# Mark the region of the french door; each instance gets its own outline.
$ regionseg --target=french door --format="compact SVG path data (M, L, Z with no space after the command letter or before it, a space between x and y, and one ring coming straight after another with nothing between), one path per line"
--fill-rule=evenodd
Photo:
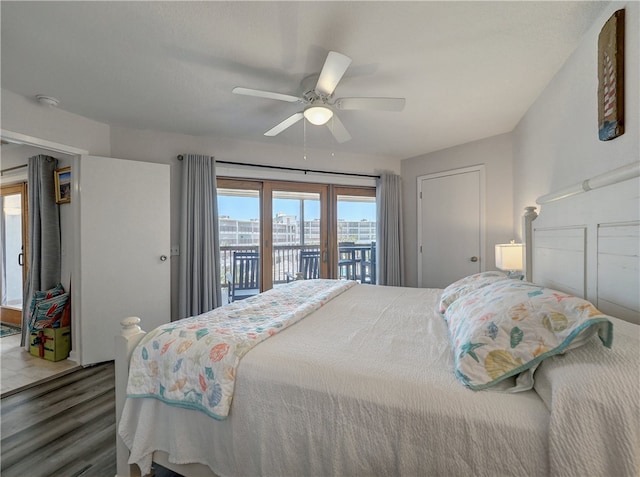
M12 185L2 186L0 190L0 206L1 211L0 224L0 234L2 247L0 261L0 321L21 326L23 300L23 285L26 278L27 266L26 260L28 243L27 226L28 221L27 200L27 183L21 183Z
M375 187L345 187L325 184L218 178L218 190L219 227L221 256L221 273L223 288L227 288L234 252L256 252L260 254L261 270L260 289L263 291L296 278L303 271L302 253L318 254L318 277L323 278L338 278L340 274L339 262L340 254L339 243L349 239L349 244L360 245L369 261L372 242L375 242ZM353 263L359 267L362 260L358 254ZM368 282L373 283L369 266ZM350 278L358 279L362 274L354 274Z

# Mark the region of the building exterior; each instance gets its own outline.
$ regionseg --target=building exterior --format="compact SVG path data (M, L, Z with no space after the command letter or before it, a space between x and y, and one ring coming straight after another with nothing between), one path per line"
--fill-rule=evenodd
M319 244L320 238L320 223L319 219L304 221L302 230L296 216L279 213L273 218L273 245L310 245ZM232 218L228 216L221 216L219 220L220 246L257 246L260 241L260 223L258 219L242 220ZM376 240L376 222L364 219L359 221L352 221L338 220L338 242L370 243Z

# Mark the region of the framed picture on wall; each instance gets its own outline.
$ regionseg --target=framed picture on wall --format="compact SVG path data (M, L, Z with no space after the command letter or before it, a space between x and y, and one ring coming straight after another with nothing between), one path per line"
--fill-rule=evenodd
M56 203L60 204L65 203L69 203L71 200L71 167L64 167L66 168L59 169L54 172L55 183Z
M624 62L625 10L623 9L615 12L604 25L598 37L598 131L600 140L607 141L616 138L624 133Z

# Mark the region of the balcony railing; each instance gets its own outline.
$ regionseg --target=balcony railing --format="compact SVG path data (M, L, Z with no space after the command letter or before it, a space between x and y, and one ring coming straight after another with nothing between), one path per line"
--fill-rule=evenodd
M299 269L299 263L300 251L305 250L314 250L319 251L319 245L278 245L273 247L274 256L273 259L273 283L276 284L286 283L287 279L286 273L295 274ZM221 262L221 281L223 287L228 287L226 276L227 273L231 273L231 268L234 251L245 252L259 252L259 246L246 246L234 245L232 246L220 246Z
M300 258L300 251L320 251L319 245L277 245L273 247L273 284L276 285L287 282L287 273L294 275L300 268L299 260ZM223 288L228 288L228 284L226 276L231 273L231 269L233 258L233 252L259 252L259 246L253 246L231 245L231 246L220 246L221 264L221 282ZM371 251L370 244L357 244L346 249L355 249L358 254L358 262L366 260L371 261ZM370 278L371 282L375 284L375 268L371 271L374 276ZM355 275L361 276L359 271Z

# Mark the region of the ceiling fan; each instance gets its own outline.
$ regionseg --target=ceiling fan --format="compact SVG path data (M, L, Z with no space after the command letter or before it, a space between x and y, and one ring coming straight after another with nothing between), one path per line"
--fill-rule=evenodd
M319 75L312 75L305 78L302 82L303 92L300 97L279 93L240 87L233 88L232 92L236 94L251 96L303 104L305 109L294 114L264 133L265 136L275 136L304 118L314 125L327 125L337 142L342 143L350 140L351 136L337 115L334 110L369 110L402 111L405 104L405 98L369 97L350 97L333 99L333 92L352 61L348 56L334 51L330 51Z

